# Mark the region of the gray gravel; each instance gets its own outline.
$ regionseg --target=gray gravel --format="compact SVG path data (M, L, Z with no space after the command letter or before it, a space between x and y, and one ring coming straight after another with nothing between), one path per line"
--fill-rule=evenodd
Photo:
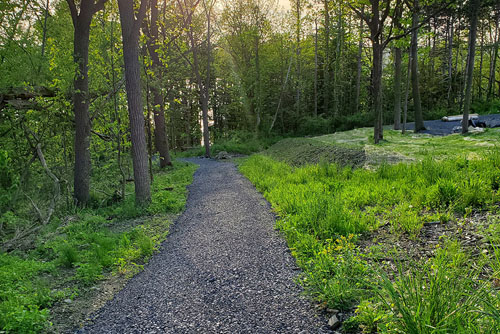
M426 133L434 135L448 135L454 133L454 128L461 126L461 121L445 122L441 120L432 120L428 121L423 121L426 129L420 133ZM479 116L479 121L484 123L487 128L493 128L500 127L500 114L492 114L490 115L483 115ZM415 122L407 123L407 129L412 131L415 127Z
M200 165L189 191L186 211L178 218L160 252L153 257L143 272L134 277L123 290L94 315L93 320L77 333L269 333L329 333L326 317L315 312L310 301L301 294L301 288L293 281L299 272L285 242L273 228L275 220L269 205L248 180L241 175L233 164L196 158L189 160Z

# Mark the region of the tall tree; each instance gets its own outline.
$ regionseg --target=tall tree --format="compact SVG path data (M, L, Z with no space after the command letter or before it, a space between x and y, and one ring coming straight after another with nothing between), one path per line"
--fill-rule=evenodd
M104 3L108 0L81 0L79 12L74 0L67 0L71 15L74 28L74 60L77 65L77 73L74 80L73 106L75 117L75 136L74 147L75 155L74 178L74 196L77 204L83 206L87 204L90 196L90 183L91 161L90 152L91 130L91 121L89 113L89 86L88 69L90 30L92 19L95 13L104 8Z
M490 70L487 91L487 97L490 101L492 96L495 81L496 73L496 67L497 61L500 42L500 6L499 4L495 14L495 33L493 49L490 60Z
M464 134L468 132L469 111L471 102L472 94L472 87L474 67L475 55L476 41L477 31L478 17L481 4L481 0L472 0L469 2L470 6L470 23L468 47L468 54L466 72L466 87L464 99L464 105L462 125L462 133Z
M330 38L330 13L329 0L323 0L324 12L325 19L324 20L324 37L325 49L323 74L324 80L323 104L324 106L324 114L328 115L329 111L330 83L330 52L329 48Z
M154 130L155 146L160 155L160 166L161 168L172 165L169 150L169 144L166 131L165 110L164 112L165 105L159 84L161 84L162 74L162 63L159 56L159 26L160 24L158 20L159 13L158 6L158 0L150 0L151 14L151 20L149 29L145 29L148 36L147 43L149 54L151 58L151 67L157 78L156 82L151 87L153 98L154 109L153 110L155 127Z
M142 0L137 14L135 13L133 1L125 0L118 0L123 42L123 53L125 70L126 86L129 114L132 148L132 157L134 172L134 178L136 202L138 205L142 205L150 201L151 197L150 188L150 181L148 169L148 160L147 149L144 125L144 117L142 100L141 81L139 55L139 37L140 27L145 17L147 5L147 0Z
M355 110L356 114L359 111L360 103L361 84L362 66L363 39L364 20L360 17L359 32L358 50L357 59L357 70L356 77L355 100ZM364 14L364 7L362 7L361 10L361 14Z
M193 0L195 1L188 2L184 1L184 5L178 1L178 3L185 21L185 25L187 27L187 33L193 58L192 62L190 62L195 76L197 85L199 92L199 99L202 110L203 134L203 141L205 148L205 157L210 157L210 138L208 117L209 99L209 82L203 79L201 69L199 49L199 44L195 37L195 33L193 23L193 16L195 13L196 8L200 2L200 0ZM211 48L210 38L211 28L211 22L209 18L210 13L204 1L207 17L207 46ZM210 60L208 58L207 67L207 79L210 80ZM210 50L209 52L209 58L210 58Z
M423 119L421 103L421 99L419 83L418 60L418 41L419 19L419 15L420 9L419 0L413 0L412 17L412 22L411 45L410 51L411 55L411 76L412 92L414 105L415 133L426 129L425 127Z
M383 53L384 49L390 41L387 37L384 39L383 34L384 26L391 10L391 6L392 0L370 0L371 13L367 14L350 4L349 3L350 8L354 10L359 17L365 21L370 31L370 38L372 45L373 58L372 61L372 83L373 105L374 127L374 141L377 145L383 137L382 108L382 85Z
M394 127L393 125L394 130L399 130L401 127L401 93L402 63L402 51L400 45L395 45L394 50ZM395 27L399 30L401 30L401 24L400 22L402 14L402 8L398 7L395 11L393 19Z

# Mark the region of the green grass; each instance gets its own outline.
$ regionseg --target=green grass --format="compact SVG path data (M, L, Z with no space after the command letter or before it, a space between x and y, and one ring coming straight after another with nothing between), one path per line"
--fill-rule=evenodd
M229 153L247 155L261 151L269 147L279 141L282 137L269 137L255 138L254 133L240 132L235 132L227 138L216 140L211 146L211 155L216 156L218 152L224 151ZM175 152L174 157L184 157L205 156L205 148L200 146L180 152Z
M439 221L445 222L475 211L497 212L500 199L497 180L500 175L500 151L483 149L473 157L459 154L437 159L422 155L422 160L413 163L383 164L371 169L354 169L324 162L295 167L283 162L283 152L272 148L263 155L254 155L241 162L240 169L266 198L280 217L277 226L284 234L291 250L303 272L300 281L308 292L319 302L330 307L348 310L359 304L357 316L347 323L345 329L350 327L397 333L427 333L492 332L500 327L500 322L493 318L490 305L499 305L489 283L478 283L479 270L466 262L459 247L449 247L429 263L400 267L393 281L380 274L384 269L366 261L369 256L357 247L357 238L375 231L382 225L388 224L395 235L405 234L416 240L425 222ZM491 257L484 263L477 265L481 268L493 267L499 257ZM285 156L301 156L303 148L288 149Z
M133 196L128 196L123 202L82 210L63 223L56 218L43 232L36 241L36 248L28 252L0 253L0 329L8 333L38 333L50 327L50 308L53 303L68 298L76 298L82 290L94 285L109 273L115 273L127 276L137 273L152 255L167 235L172 215L181 212L185 205L187 195L186 186L190 184L197 165L175 162L174 167L167 171L156 173L152 189L152 203L146 208L135 208Z
M404 135L399 131L384 129L384 141L378 145L374 145L372 140L373 132L373 128L362 128L344 132L338 132L333 134L316 137L312 139L326 144L340 146L355 149L364 149L368 156L373 156L376 164L385 159L390 160L420 160L424 159L431 154L436 159L453 158L459 156L465 156L470 158L474 158L486 149L499 148L500 129L487 129L482 133L476 133L467 135L455 134L447 136L433 136L425 134L417 134L410 132Z

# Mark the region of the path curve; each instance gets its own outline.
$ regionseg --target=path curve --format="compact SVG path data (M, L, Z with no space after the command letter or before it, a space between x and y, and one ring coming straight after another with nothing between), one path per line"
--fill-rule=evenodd
M284 241L273 228L275 220L269 205L250 182L240 174L232 163L224 163L206 159L195 158L188 160L200 165L189 188L189 195L185 212L178 218L160 252L154 256L142 272L130 280L124 288L93 317L93 321L76 333L216 333L247 334L274 333L329 333L325 318L315 313L309 300L301 295L301 288L293 281L299 272Z

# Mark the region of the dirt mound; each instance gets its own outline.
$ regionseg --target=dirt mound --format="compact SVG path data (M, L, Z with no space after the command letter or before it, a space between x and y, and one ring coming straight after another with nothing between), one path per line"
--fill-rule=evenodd
M262 153L285 162L293 166L301 166L311 164L317 164L321 162L336 163L342 166L362 167L365 163L367 158L364 150L354 149L331 145L326 144L310 138L289 138L281 141L272 146L267 150Z

